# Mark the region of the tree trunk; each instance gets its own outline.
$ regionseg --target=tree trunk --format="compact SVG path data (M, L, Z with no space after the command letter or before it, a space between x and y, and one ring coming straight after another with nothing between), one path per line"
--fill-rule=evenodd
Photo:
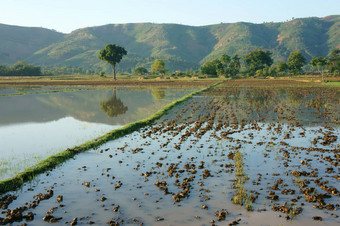
M115 81L116 79L116 73L115 68L115 64L112 64L112 68L114 79Z
M317 71L321 74L322 80L323 83L324 81L324 72L321 68Z

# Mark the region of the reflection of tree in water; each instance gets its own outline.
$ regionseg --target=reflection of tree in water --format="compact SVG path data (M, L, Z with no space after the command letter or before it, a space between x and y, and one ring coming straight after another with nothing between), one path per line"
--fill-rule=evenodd
M165 97L165 91L162 89L151 89L152 94L155 99L157 100L164 99Z
M128 109L128 107L124 105L121 99L117 98L116 95L116 91L114 88L113 96L109 99L100 103L101 109L104 113L105 112L108 117L116 117L120 115L125 114Z

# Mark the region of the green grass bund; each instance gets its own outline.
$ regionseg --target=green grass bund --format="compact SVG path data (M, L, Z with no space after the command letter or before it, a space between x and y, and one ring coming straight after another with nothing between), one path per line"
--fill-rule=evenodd
M334 81L336 82L326 82L325 84L337 87L340 87L340 82L338 81Z
M102 136L78 146L73 147L63 151L55 155L51 156L40 162L35 166L28 169L22 172L11 178L5 179L0 181L0 195L10 191L14 191L20 187L26 182L30 181L36 176L40 174L53 169L57 166L72 158L79 153L84 152L90 149L98 147L103 144L109 141L122 137L150 124L164 115L170 111L174 107L181 103L186 101L195 95L209 90L218 85L220 82L206 88L202 89L187 95L167 105L162 109L155 113L154 115L144 119L128 124L123 127L109 132Z

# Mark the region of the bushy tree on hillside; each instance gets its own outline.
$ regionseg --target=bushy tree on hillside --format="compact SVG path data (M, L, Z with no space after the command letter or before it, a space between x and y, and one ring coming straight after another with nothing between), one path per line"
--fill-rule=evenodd
M120 62L124 55L127 55L127 51L122 47L114 44L109 44L105 46L104 49L100 50L98 58L101 60L108 62L112 67L114 78L115 81L116 79L116 73L115 66Z
M255 49L255 50L248 53L245 57L245 64L248 70L248 74L250 75L254 75L258 70L262 70L266 67L270 67L272 65L273 61L272 56L271 58L272 53L269 51L262 51L262 49L260 47L259 49Z
M297 73L301 71L303 66L306 62L306 58L304 57L300 51L293 51L295 52L291 52L289 57L288 58L287 62L289 69L290 72L293 73Z

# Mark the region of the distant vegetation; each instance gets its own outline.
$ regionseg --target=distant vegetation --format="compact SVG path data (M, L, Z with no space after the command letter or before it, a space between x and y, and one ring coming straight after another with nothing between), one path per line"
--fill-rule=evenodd
M306 59L300 51L291 52L286 62L280 62L276 64L273 64L272 53L269 51L264 51L260 48L250 52L241 58L239 58L237 54L232 58L225 54L219 59L218 58L207 62L200 68L201 74L211 77L223 76L224 77L233 77L240 73L247 76L253 76L257 77L264 76L289 76L303 73L303 66L307 63ZM316 70L323 76L326 70L330 74L340 75L340 49L335 49L330 52L329 57L317 57L312 59L309 63L312 67L312 71ZM243 64L239 63L243 61Z
M89 75L100 74L101 71L99 69L93 70L95 69L88 69L84 67L69 67L64 66L60 67L42 67L41 72L42 70L42 75ZM103 76L105 74L104 72Z
M340 75L340 49L335 49L330 52L327 57L318 56L310 60L308 64L306 59L300 51L291 52L286 62L273 63L272 53L268 50L263 50L260 48L254 50L243 56L236 54L232 57L224 53L220 58L216 58L210 61L205 62L200 68L200 70L190 71L178 71L167 74L166 63L160 59L156 59L149 70L143 67L136 67L131 74L139 75L145 78L156 78L159 74L163 77L166 75L176 77L195 77L199 75L205 77L219 77L232 78L236 76L249 77L249 76L258 77L265 77L270 76L274 77L281 76L289 76L317 71L321 75L323 80L325 74L332 75ZM46 75L77 74L95 74L104 77L105 71L98 71L79 68L56 67L51 69L42 69L38 66L31 65L21 61L10 67L0 64L0 76L35 76ZM310 67L308 72L303 71L303 67L309 67ZM119 53L118 56L119 62L122 57ZM124 48L119 46L123 50Z
M0 76L38 76L42 75L41 70L42 69L38 66L31 65L26 63L22 61L20 61L13 65L14 66L9 67L5 65L0 65Z
M18 61L18 62L11 66L3 65L0 64L0 76L32 76L65 75L87 75L100 74L100 71L78 67L65 67L67 66L60 67L46 68L39 66L32 65L22 61Z

